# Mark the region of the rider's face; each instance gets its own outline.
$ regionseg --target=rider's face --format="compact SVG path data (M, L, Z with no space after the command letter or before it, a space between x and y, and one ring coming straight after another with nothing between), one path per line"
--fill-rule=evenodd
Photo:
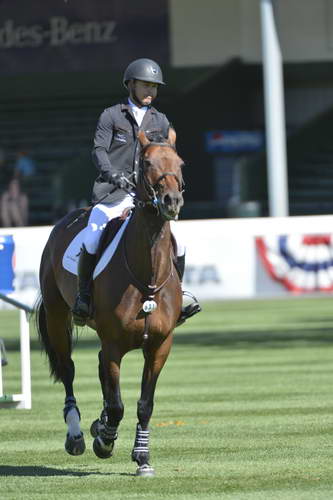
M158 84L139 80L134 80L129 83L130 98L138 105L140 106L149 106L156 97L158 89Z

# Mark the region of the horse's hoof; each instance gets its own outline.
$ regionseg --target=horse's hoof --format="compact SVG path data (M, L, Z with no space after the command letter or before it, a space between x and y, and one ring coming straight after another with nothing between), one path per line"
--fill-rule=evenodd
M144 464L144 465L138 467L136 471L136 476L143 477L153 477L155 476L155 472L153 467L148 464Z
M114 447L114 442L112 441L109 445L105 444L99 436L96 436L93 442L93 450L95 454L98 458L105 459L109 458L112 456L112 452Z
M73 456L78 456L83 454L86 448L83 433L80 434L82 435L76 436L69 436L69 434L68 433L66 437L65 448L67 452L68 453Z
M90 433L93 438L96 438L98 435L98 427L99 419L96 419L96 420L92 422L90 429Z

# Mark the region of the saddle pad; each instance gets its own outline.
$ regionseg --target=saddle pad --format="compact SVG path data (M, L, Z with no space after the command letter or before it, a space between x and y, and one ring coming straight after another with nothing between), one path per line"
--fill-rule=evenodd
M79 256L83 240L84 228L79 232L71 242L67 248L65 252L62 260L62 264L65 269L76 276L78 273L77 271ZM97 263L93 275L93 280L102 272L109 262L114 254L117 248L123 234L126 228L130 218L130 215L124 222L115 236L108 246L105 249Z

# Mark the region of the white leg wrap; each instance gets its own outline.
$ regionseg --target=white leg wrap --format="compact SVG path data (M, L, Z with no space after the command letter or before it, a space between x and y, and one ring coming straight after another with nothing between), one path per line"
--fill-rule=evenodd
M68 435L72 437L80 435L81 433L79 416L77 410L73 407L68 413L66 417L66 421L68 428Z
M149 451L148 447L149 443L149 430L144 431L139 428L137 428L137 429L134 448L133 447L133 452L144 452L148 453Z

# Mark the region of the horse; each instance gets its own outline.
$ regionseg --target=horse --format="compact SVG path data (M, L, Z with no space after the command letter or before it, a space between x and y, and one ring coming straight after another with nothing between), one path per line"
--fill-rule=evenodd
M178 155L175 148L176 134L171 128L167 139L150 141L142 130L138 135L141 150L134 202L135 207L115 253L105 268L94 280L92 286L93 307L87 324L97 332L101 347L98 356L98 366L103 402L101 414L91 425L90 432L93 438L93 449L96 456L103 459L111 457L124 411L119 382L121 362L125 354L134 349L142 349L144 357L140 396L137 405L137 422L135 440L131 455L133 461L137 463L136 476L153 476L155 472L149 461L149 423L153 410L155 389L159 375L168 357L172 344L173 332L181 311L182 301L181 284L175 261L175 246L170 227L170 221L177 219L183 203L183 182L182 171L183 161ZM85 450L85 439L80 427L81 418L73 388L75 368L71 355L73 342L73 324L71 312L75 299L77 287L76 276L65 270L62 261L65 250L73 239L86 225L83 208L68 214L54 226L43 252L40 267L40 283L41 295L36 310L36 321L40 342L48 358L51 376L55 381L63 383L65 391L64 418L68 428L64 447L70 455L81 455Z

